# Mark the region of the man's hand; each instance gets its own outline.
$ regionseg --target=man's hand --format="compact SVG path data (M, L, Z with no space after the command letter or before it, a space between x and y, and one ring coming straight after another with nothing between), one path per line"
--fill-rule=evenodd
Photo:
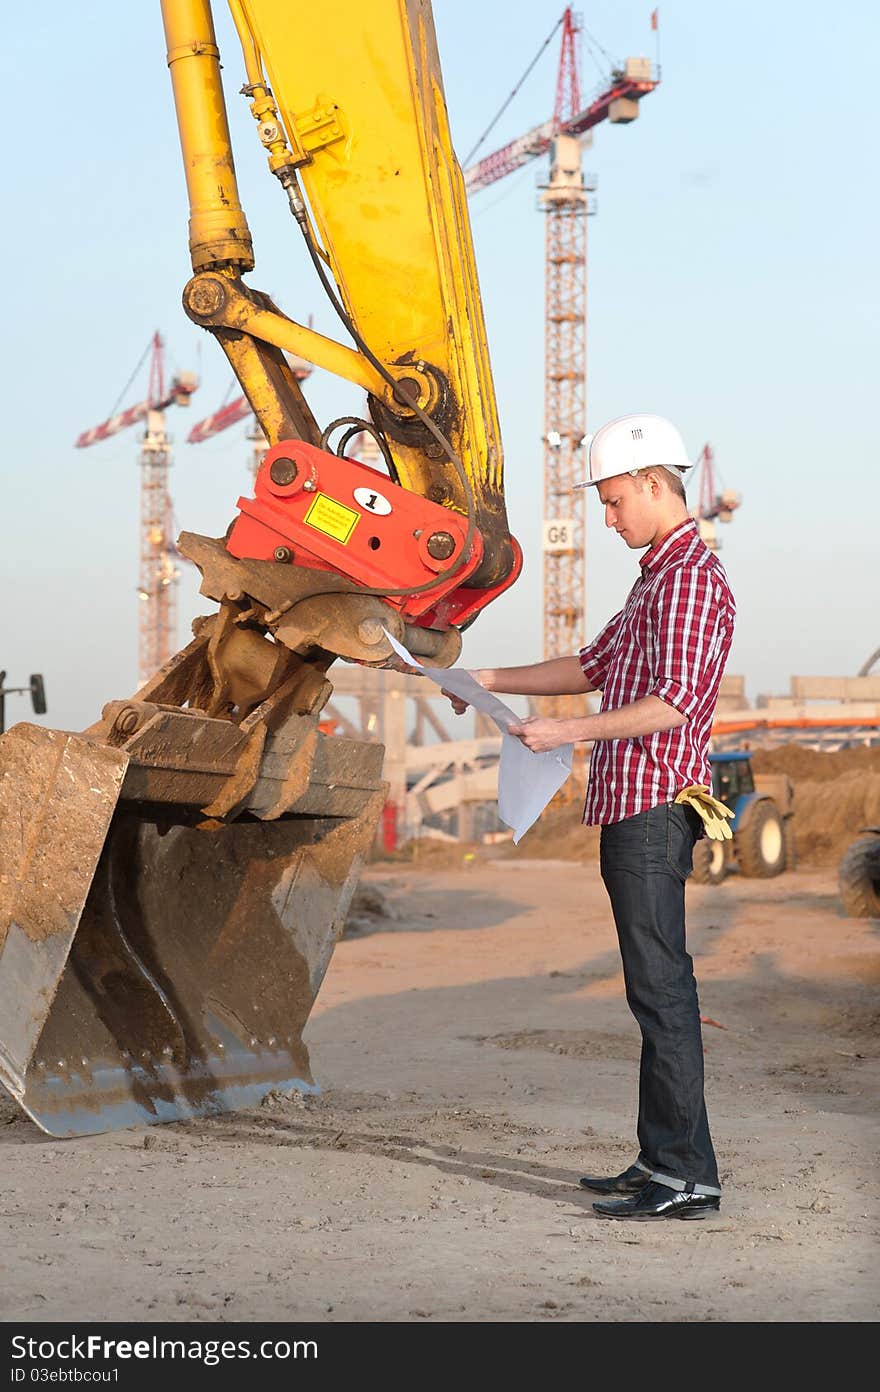
M448 698L456 715L460 715L469 709L469 703L448 690L441 688L441 694Z
M525 718L520 723L510 725L508 732L518 738L531 752L547 752L572 742L571 722L567 721L535 716Z
M446 689L441 687L441 693L449 700L456 715L460 715L466 712L470 707L470 703ZM485 669L466 669L471 677L486 690L491 690L489 680L490 673Z

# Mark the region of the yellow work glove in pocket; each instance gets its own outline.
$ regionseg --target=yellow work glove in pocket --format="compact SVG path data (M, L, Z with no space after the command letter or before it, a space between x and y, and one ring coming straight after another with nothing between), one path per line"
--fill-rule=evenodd
M713 840L732 840L732 832L728 822L734 817L734 812L713 796L705 785L690 785L682 790L674 799L675 803L692 807L700 817L704 825L706 835Z

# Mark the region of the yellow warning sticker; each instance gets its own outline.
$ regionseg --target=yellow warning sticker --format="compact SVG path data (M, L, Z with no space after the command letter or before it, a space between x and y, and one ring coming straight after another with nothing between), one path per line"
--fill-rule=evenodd
M324 494L318 493L309 508L304 518L307 524L327 535L344 544L348 542L360 517L359 513Z

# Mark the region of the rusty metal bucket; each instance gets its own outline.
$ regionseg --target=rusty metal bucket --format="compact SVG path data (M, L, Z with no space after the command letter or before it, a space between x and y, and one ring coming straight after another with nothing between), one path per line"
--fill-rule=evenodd
M251 1107L274 1088L315 1089L302 1032L340 932L386 793L381 779L382 747L320 734L316 714L289 714L275 730L238 725L191 710L132 702L115 726L117 743L20 724L0 738L0 1081L44 1130L58 1138Z

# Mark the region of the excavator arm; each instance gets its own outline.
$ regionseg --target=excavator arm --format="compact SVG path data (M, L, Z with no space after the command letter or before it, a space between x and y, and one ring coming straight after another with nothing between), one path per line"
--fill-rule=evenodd
M337 657L381 664L389 652L385 629L440 667L456 660L461 627L516 578L521 559L504 517L500 436L461 175L452 150L430 9L425 0L329 0L307 7L271 0L229 0L243 52L244 87L269 161L316 271L352 342L336 342L288 318L242 279L253 267L252 239L239 201L211 12L207 0L163 0L162 6L190 207L191 278L182 297L189 317L215 335L270 442L264 462L224 539L183 534L177 546L202 572L202 592L220 607L195 621L192 641L129 699L108 701L95 724L78 735L21 723L0 738L0 1081L42 1128L59 1137L222 1112L256 1104L273 1088L315 1088L302 1035L385 803L381 746L328 734L319 726ZM284 354L293 352L367 391L371 419L317 423ZM375 433L387 473L344 455L353 428ZM348 426L335 451L329 445L338 426Z
M354 346L334 341L286 317L240 279L253 265L252 241L237 189L209 0L162 0L166 36L190 205L190 251L194 275L183 293L185 312L221 342L271 445L265 464L227 539L227 552L241 561L270 560L313 571L314 589L272 634L302 651L311 636L342 657L378 661L390 655L383 626L441 665L454 659L460 646L455 631L516 578L522 559L508 531L503 495L501 443L463 181L451 142L430 6L422 0L379 0L368 7L350 0L329 0L308 14L273 0L229 0L243 53L244 87L272 173L282 188L316 270ZM332 455L296 384L282 372L285 349L363 387L392 486L387 489L366 466ZM357 596L320 602L320 571L343 576L357 587ZM332 630L309 631L311 622L333 611ZM208 590L217 598L218 578L212 571Z

